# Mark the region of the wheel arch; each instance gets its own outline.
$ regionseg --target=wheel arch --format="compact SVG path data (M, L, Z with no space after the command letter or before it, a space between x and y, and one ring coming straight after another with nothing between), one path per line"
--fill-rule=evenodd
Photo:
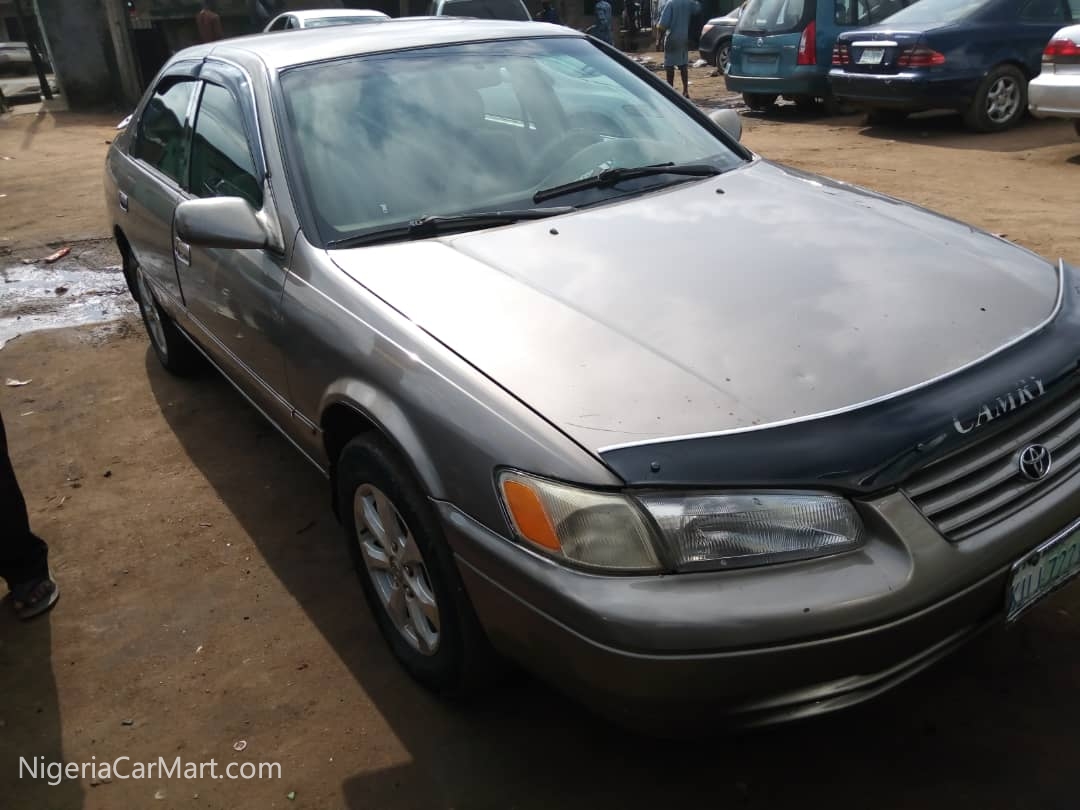
M340 382L331 387L320 406L319 422L331 485L333 513L338 514L336 474L338 457L350 440L363 435L377 435L392 446L426 495L437 498L444 497L444 486L433 460L403 411L391 400L369 384L354 380Z

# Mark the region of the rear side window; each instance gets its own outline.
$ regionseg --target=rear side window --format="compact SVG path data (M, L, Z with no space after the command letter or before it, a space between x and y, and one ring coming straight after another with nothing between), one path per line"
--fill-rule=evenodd
M851 27L875 24L885 20L911 3L904 0L836 0L834 12L834 21L837 25Z
M1069 0L1069 6L1071 19L1074 21L1080 21L1080 0Z
M190 191L200 197L234 196L243 198L257 209L262 207L262 192L244 127L242 114L239 104L228 90L214 84L205 84L195 125L191 156Z
M1025 22L1048 23L1064 23L1066 18L1064 9L1060 0L1029 0L1021 6L1020 19Z
M179 183L183 181L186 165L186 143L184 126L188 107L195 85L194 80L179 80L166 78L158 86L141 115L131 150L132 156L147 163Z
M816 13L816 0L750 0L738 23L737 33L752 34L776 34L800 32L813 20Z

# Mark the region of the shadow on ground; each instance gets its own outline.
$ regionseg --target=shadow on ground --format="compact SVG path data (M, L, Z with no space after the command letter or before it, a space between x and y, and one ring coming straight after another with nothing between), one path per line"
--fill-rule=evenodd
M441 703L404 678L383 647L372 642L374 631L329 508L326 482L217 375L185 383L166 376L148 350L147 369L154 395L186 452L251 537L273 571L356 678L412 757L408 765L359 774L341 786L349 808L591 808L724 807L921 808L1075 808L1074 762L1079 752L1080 701L1074 699L1080 676L1080 625L1068 614L1080 615L1080 589L1067 590L1009 631L992 633L871 705L832 717L767 731L718 733L715 739L690 743L641 738L615 728L523 674L469 706ZM267 502L267 485L291 498Z
M14 617L8 597L0 602L0 692L3 696L0 712L0 806L8 808L34 808L38 810L77 810L83 805L83 791L78 780L63 779L53 786L43 776L44 763L64 763L61 739L61 717L53 668L51 614L47 614L29 622L20 622ZM28 768L37 761L39 775L35 779Z

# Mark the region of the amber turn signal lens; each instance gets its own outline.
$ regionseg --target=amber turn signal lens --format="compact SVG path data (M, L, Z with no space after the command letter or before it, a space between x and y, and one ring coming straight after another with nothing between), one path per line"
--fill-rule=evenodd
M537 493L530 487L516 480L503 480L502 485L505 500L519 534L529 540L552 551L561 551L561 545Z

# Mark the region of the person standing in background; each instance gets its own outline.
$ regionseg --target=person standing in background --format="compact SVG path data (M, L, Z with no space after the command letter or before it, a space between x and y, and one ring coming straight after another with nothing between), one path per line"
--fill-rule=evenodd
M535 20L558 25L562 24L557 11L553 5L552 0L542 0L541 7L541 11L537 13Z
M698 8L696 0L668 0L661 13L658 28L662 34L666 34L664 46L664 64L668 83L674 88L674 73L677 66L681 75L684 97L689 98L688 87L688 48L690 23Z
M203 6L196 16L196 25L200 42L205 43L219 40L224 38L224 34L220 15L216 11L216 0L203 0Z
M49 573L48 562L48 548L45 542L31 532L26 505L11 464L3 421L0 415L0 575L8 584L15 613L21 619L29 619L50 609L59 598L59 590Z
M597 0L594 12L596 21L592 35L610 45L613 45L612 20L612 7L609 0Z

